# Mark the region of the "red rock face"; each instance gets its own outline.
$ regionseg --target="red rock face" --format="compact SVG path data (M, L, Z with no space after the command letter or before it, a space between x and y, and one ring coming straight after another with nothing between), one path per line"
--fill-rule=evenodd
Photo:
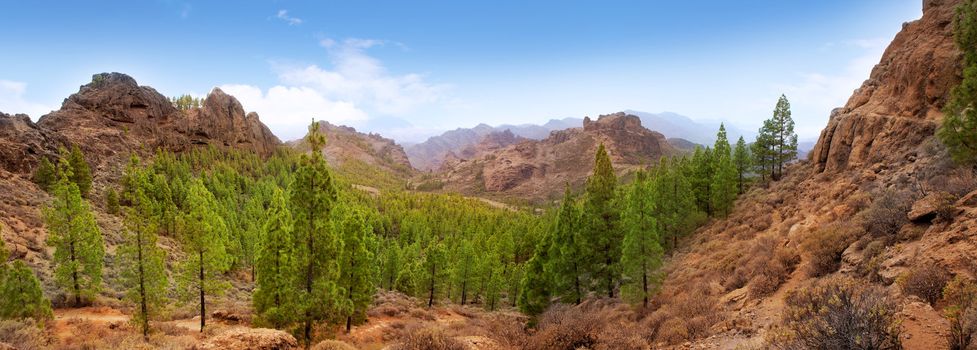
M621 113L600 116L596 121L584 119L583 127L552 132L548 138L538 141L526 140L501 148L484 152L470 159L457 159L445 162L440 171L445 190L471 194L487 195L491 197L513 197L537 201L558 197L565 183L569 183L573 186L582 186L593 167L593 158L598 147L602 142L607 149L616 170L621 174L653 164L662 156L672 154L673 150L661 134L642 127L638 117Z
M0 144L9 145L0 154L0 164L8 171L21 174L29 174L37 164L40 155L54 155L58 147L76 145L82 149L97 174L101 171L112 170L131 153L150 154L158 148L180 153L196 145L212 145L254 151L262 155L270 155L281 142L258 119L256 113L246 114L237 100L217 89L210 93L203 108L186 111L177 110L166 97L149 87L139 86L133 78L119 73L103 73L93 76L92 82L81 87L78 92L65 99L60 109L42 117L35 125L25 116L0 115Z
M960 55L953 38L952 20L955 6L960 0L925 0L922 19L905 24L886 50L880 62L873 70L869 78L852 96L844 107L835 110L812 153L817 172L835 172L867 164L894 159L933 134L942 116L941 109L948 97L950 89L961 81Z

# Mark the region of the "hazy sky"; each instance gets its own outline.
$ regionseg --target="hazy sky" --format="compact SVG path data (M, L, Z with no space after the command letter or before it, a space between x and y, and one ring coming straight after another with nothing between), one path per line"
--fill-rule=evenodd
M833 107L841 106L866 77L902 24L921 16L921 0L755 1L417 1L132 1L0 1L0 21L5 28L0 43L0 112L29 114L34 118L59 107L62 100L100 71L121 71L169 96L185 93L204 95L215 85L238 97L248 111L255 110L281 139L299 138L312 117L355 126L406 141L419 141L437 131L486 123L542 123L551 118L592 116L628 109L653 112L672 111L702 120L726 120L753 130L770 114L780 93L788 94L801 139L816 138Z

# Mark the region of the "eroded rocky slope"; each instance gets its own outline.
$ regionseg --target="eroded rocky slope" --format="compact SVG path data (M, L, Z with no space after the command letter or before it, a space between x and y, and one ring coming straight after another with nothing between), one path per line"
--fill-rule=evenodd
M553 132L544 140L527 140L491 151L483 152L480 156L468 159L458 159L442 165L440 177L444 190L473 195L481 195L497 198L516 198L536 201L554 198L561 193L564 184L568 183L576 188L582 186L591 170L595 152L600 144L605 144L616 170L622 175L657 161L661 156L673 154L673 150L662 134L644 128L638 117L621 113L600 116L597 120L584 119L582 128L573 128Z
M671 315L690 305L707 305L700 314L685 315L686 319L670 326L715 335L696 344L707 347L733 347L760 344L778 322L787 295L826 277L841 275L857 279L860 283L882 285L900 307L903 347L911 349L946 348L947 323L939 304L934 307L903 290L897 280L913 269L930 265L954 275L974 277L973 261L977 258L977 193L973 170L954 165L933 135L942 117L941 110L951 88L960 81L959 53L953 42L951 23L956 0L926 0L922 19L905 24L869 77L844 106L834 111L809 160L790 166L787 177L768 186L754 188L737 201L735 210L728 218L714 221L699 230L685 248L670 259L656 317ZM824 275L813 272L832 259L837 251L839 264ZM948 203L952 210L938 215L937 199L946 196L955 200ZM685 296L693 289L704 291L694 303ZM892 230L880 229L880 223L898 223Z

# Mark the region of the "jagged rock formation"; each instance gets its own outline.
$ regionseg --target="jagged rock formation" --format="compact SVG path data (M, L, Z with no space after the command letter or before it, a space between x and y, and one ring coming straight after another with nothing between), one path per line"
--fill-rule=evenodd
M403 148L392 140L383 137L377 134L364 134L351 127L331 124L325 121L320 121L320 132L327 138L323 153L327 161L332 167L341 171L349 167L359 165L366 165L376 171L381 171L398 176L405 179L412 175L414 171ZM308 152L309 148L304 139L289 141L289 146L301 152Z
M493 152L508 146L528 140L528 139L514 134L511 130L507 129L501 132L492 132L484 136L477 144L469 145L456 154L452 151L446 156L456 160L465 160L479 157L485 154Z
M472 195L477 194L500 198L511 197L533 200L548 199L562 192L563 183L569 183L573 186L582 186L591 169L596 148L602 143L606 146L616 170L621 174L652 164L662 156L675 152L661 134L644 128L639 117L622 113L599 116L598 120L584 119L582 128L575 128L552 132L548 138L539 141L527 140L468 159L459 159L442 165L441 179L444 190L459 192Z
M902 152L918 144L933 133L942 115L940 110L945 103L950 89L961 81L960 54L953 39L952 30L953 0L927 0L923 2L924 14L920 20L904 24L902 31L898 33L869 77L854 93L845 106L832 112L829 122L812 152L817 171L835 172L896 159L903 156Z
M80 91L66 98L60 109L42 117L34 124L25 116L0 114L0 143L11 145L0 153L0 162L7 171L23 174L30 173L41 155L53 155L60 146L78 145L96 170L109 167L132 152L145 154L160 148L179 153L197 145L206 145L251 150L263 155L270 155L280 142L254 113L246 114L237 100L215 88L208 96L202 108L183 111L177 110L167 98L150 87L139 86L132 77L119 73L103 73L94 75L91 83L81 86Z

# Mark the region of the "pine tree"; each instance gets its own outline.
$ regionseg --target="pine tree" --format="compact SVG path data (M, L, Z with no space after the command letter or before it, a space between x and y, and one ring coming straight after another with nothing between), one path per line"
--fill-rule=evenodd
M595 154L595 164L593 173L587 182L586 195L584 203L583 218L586 231L586 245L591 251L591 261L590 268L594 283L603 284L597 289L605 289L608 297L614 297L615 280L618 275L618 264L620 260L622 234L617 226L619 214L613 203L617 180L612 167L611 161L602 143Z
M396 240L392 239L387 239L383 245L381 262L382 264L381 268L380 285L387 290L395 290L397 282L403 269L401 256L402 254L400 247Z
M200 311L200 329L202 333L206 323L206 296L221 294L229 285L223 278L223 273L230 267L231 256L225 251L229 233L224 221L217 213L217 201L200 180L195 178L188 189L186 201L187 212L178 219L182 239L187 255L180 266L178 280L184 301L198 303Z
M545 271L544 266L549 259L548 252L550 251L551 239L547 233L543 239L538 242L534 254L525 264L525 270L521 279L518 280L520 286L517 301L518 309L523 313L534 316L540 314L548 307L551 293L549 279Z
M636 181L630 185L626 197L626 205L622 214L622 227L625 232L623 243L621 262L622 270L622 296L632 302L640 301L643 307L648 308L649 298L654 290L654 286L657 282L656 270L661 266L662 249L659 243L658 225L654 217L656 199L644 173L638 173Z
M786 164L796 158L797 152L797 136L794 130L794 122L791 116L790 104L785 95L781 95L775 108L772 123L774 127L774 146L773 150L774 154L773 158L776 169L774 179L780 179L783 175L783 169Z
M296 315L294 300L296 292L296 285L293 281L295 268L294 261L294 245L292 241L293 221L285 197L284 192L280 189L276 189L266 216L267 220L264 225L256 261L256 288L253 294L252 301L260 322L271 325L276 328L285 327Z
M655 208L655 215L660 228L662 245L672 249L676 248L678 238L690 232L698 222L700 216L704 215L698 208L689 178L693 174L691 162L684 158L674 158L670 161L665 158L662 158L651 179L654 190L654 197L658 199Z
M47 157L41 157L38 167L34 174L33 180L39 187L45 191L51 191L52 186L58 181L57 172L53 164L49 161Z
M741 194L745 192L745 177L751 166L751 157L749 150L743 137L740 135L733 152L733 161L737 174L738 193Z
M53 201L43 210L45 221L49 233L47 244L54 247L55 278L59 285L73 295L76 306L80 306L83 298L92 298L98 293L101 284L104 253L104 245L101 232L87 203L83 200L77 184L71 181L72 171L67 161L61 160L61 179L56 183L52 193Z
M346 316L346 333L350 332L353 320L365 318L365 313L371 302L375 290L373 278L374 272L373 248L374 244L373 229L361 209L353 208L343 221L343 249L340 270L342 274L341 281L340 311Z
M458 245L455 260L456 264L452 270L454 283L458 286L460 295L459 304L464 305L468 303L468 297L475 282L475 272L477 259L475 250L472 244L469 240L464 240Z
M39 281L32 270L21 260L15 260L3 275L0 281L0 313L0 319L33 318L37 320L45 320L52 318L52 313L50 301L44 297Z
M422 285L426 292L428 297L428 308L432 307L435 299L442 293L440 288L448 274L448 261L447 263L445 248L443 243L433 243L428 248L423 257L422 276Z
M713 174L710 183L710 199L712 211L724 217L727 216L737 193L736 182L736 170L735 165L732 161L728 142L724 126L721 124L714 147L712 163Z
M550 247L549 255L550 260L545 267L553 280L554 288L558 290L557 294L563 295L566 302L580 303L584 293L583 288L582 273L583 267L586 263L586 255L579 229L580 214L573 200L569 184L566 184L562 203L552 231L553 243Z
M337 199L337 191L321 151L326 139L319 133L319 122L312 122L306 140L312 152L301 156L295 178L290 187L291 197L291 208L294 221L293 231L295 248L295 260L298 267L297 276L298 288L296 298L299 309L297 315L302 324L302 341L308 345L312 343L312 327L314 322L325 320L332 315L337 301L338 255L341 249L339 237L332 228L331 218Z
M756 172L761 175L761 179L764 183L768 180L774 180L776 175L776 160L775 145L776 141L775 136L776 131L772 120L768 120L764 121L763 125L759 130L756 140L751 146L751 153L753 156L753 163L756 168Z
M73 145L69 155L68 156L68 162L71 168L70 179L77 185L80 192L83 197L87 196L91 189L92 183L92 177L89 165L80 149L77 145Z
M114 189L109 189L106 195L106 204L107 212L110 214L116 215L120 213L120 206L118 194Z
M708 215L713 215L712 200L713 197L711 185L715 171L714 167L715 163L712 149L708 147L704 148L697 148L692 157L691 161L689 179L696 202L700 210L705 212Z
M943 109L944 117L942 125L938 132L940 139L947 147L953 159L959 163L970 164L977 162L977 0L966 0L957 5L953 25L956 44L963 54L963 79L960 84L952 89L949 100Z
M125 216L125 240L118 250L119 257L123 268L122 276L127 290L126 297L137 306L134 311L132 320L141 330L145 339L148 340L149 332L149 320L156 315L166 298L165 292L168 283L162 249L157 245L158 237L158 228L154 219L154 205L142 190L143 186L139 186L135 193L133 206L127 209ZM146 181L145 174L139 174L136 181L142 183Z

